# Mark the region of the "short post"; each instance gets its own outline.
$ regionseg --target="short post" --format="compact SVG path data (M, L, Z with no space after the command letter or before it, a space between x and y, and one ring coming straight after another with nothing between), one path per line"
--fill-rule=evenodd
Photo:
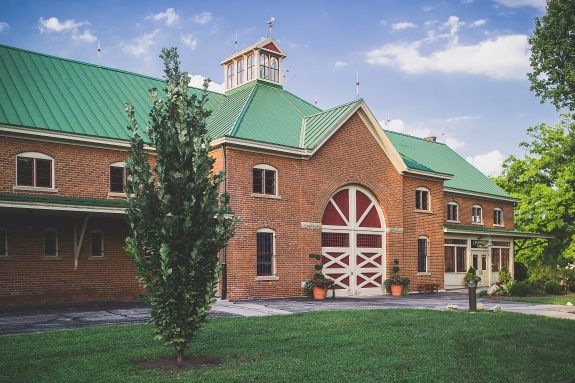
M469 305L469 311L472 312L476 312L477 310L476 297L476 293L477 283L476 283L472 281L468 282Z

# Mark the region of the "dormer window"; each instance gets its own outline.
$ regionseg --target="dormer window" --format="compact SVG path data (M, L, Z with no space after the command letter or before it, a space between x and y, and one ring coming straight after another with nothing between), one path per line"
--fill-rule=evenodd
M244 62L243 60L239 60L237 63L237 85L239 85L243 83L244 73Z
M253 80L254 78L255 61L254 56L255 55L251 54L247 56L247 81Z
M230 63L227 68L227 81L226 83L227 89L231 89L235 84L234 83L234 63Z

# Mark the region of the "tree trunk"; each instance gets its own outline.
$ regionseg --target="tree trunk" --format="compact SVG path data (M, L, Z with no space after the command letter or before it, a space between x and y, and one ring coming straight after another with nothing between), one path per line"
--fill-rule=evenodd
M184 348L177 348L176 351L177 364L178 368L181 368L183 359L184 352Z

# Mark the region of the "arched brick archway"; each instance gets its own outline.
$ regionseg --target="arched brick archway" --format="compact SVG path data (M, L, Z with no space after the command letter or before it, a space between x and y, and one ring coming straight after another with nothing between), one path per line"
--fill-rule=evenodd
M385 277L385 221L379 204L369 191L358 186L347 186L336 192L329 201L324 211L322 219L322 255L323 273L336 281L335 285L336 295L358 295L383 294L383 281Z

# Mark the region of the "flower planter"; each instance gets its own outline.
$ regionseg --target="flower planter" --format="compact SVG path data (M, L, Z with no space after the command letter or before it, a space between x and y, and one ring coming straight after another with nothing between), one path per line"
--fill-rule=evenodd
M393 296L401 296L403 291L403 285L399 284L392 284L390 288L392 297Z
M314 286L312 289L313 298L316 300L325 300L327 293L327 288L317 287L319 286Z

